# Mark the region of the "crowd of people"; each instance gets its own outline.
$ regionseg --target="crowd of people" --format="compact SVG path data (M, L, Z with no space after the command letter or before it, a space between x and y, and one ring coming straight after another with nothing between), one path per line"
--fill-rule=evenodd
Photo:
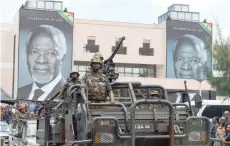
M11 105L8 105L4 106L0 106L0 111L1 117L0 115L1 121L5 121L5 122L9 123L12 118L12 113L14 110L13 111L14 107Z
M213 141L211 145L212 146L230 146L230 125L229 121L230 123L229 115L230 115L229 111L225 111L224 115L223 116L219 118L220 117L214 117L212 120L212 121L214 125L211 130L211 136L212 138L216 138L220 140L221 141Z
M5 122L9 124L14 118L17 112L20 111L20 107L25 107L26 111L27 114L30 115L36 115L38 110L39 110L40 106L39 103L34 103L26 104L28 103L23 103L17 106L8 105L4 106L0 106L0 116L1 114L0 118L1 118L0 120Z

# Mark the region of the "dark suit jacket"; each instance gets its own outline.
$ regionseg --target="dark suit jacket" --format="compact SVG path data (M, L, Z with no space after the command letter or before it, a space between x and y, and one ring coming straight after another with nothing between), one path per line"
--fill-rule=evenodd
M19 99L23 99L28 100L30 93L32 89L33 83L30 84L25 86L24 86L18 89L18 91L17 98ZM63 77L56 86L52 89L50 89L51 91L48 96L47 96L45 100L47 100L54 96L55 94L59 92L62 87L63 87L65 83L65 79Z

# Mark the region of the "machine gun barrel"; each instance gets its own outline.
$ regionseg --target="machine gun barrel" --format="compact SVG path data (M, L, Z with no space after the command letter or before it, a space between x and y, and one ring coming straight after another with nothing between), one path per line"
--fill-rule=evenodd
M122 43L125 39L125 37L122 37L120 40L120 41L111 55L106 61L105 59L105 62L113 60L113 59L120 47Z
M113 59L117 52L120 48L122 43L125 39L125 37L122 37L120 41L113 52L109 58L104 61L104 66L102 70L102 74L103 73L106 75L110 74L111 72L110 70L111 66L114 66ZM111 71L113 72L115 71Z

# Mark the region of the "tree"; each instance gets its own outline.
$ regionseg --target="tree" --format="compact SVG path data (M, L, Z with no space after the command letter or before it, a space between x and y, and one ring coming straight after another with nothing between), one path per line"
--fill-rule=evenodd
M213 44L212 50L213 62L216 66L216 70L218 70L218 74L214 76L212 72L213 71L207 71L206 69L207 75L207 79L212 86L212 87L216 88L217 95L223 96L227 98L230 98L230 40L228 39L224 39L219 25L217 23L217 38Z

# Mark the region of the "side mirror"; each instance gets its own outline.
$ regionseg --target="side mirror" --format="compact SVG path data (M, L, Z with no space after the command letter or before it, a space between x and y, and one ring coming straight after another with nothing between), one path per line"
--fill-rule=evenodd
M195 108L198 109L202 107L202 99L200 95L196 94L195 97Z

